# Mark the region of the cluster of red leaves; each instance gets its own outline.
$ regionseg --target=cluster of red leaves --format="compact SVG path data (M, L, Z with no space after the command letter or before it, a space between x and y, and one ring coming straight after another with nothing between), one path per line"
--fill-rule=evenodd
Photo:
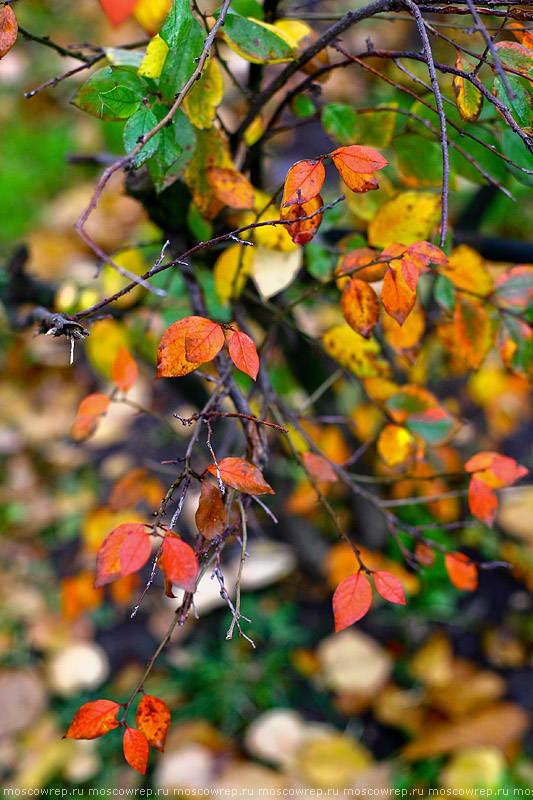
M380 254L367 248L352 251L345 256L337 269L338 276L349 273L354 275L345 286L341 299L341 312L348 323L357 333L369 339L379 320L380 312L379 298L370 283L382 279L381 301L385 311L402 326L415 305L419 275L429 270L430 264L442 265L447 263L447 257L437 246L425 241L419 241L408 247L400 244L390 244Z
M501 455L495 452L482 452L475 455L466 462L465 469L471 476L469 485L468 498L469 508L472 514L489 526L493 526L498 506L498 499L494 490L510 486L528 473L528 469L517 463L515 459Z
M132 728L124 721L119 722L117 718L121 704L103 698L82 705L75 714L64 738L77 739L95 739L120 726L124 726L123 745L124 756L128 764L142 774L146 773L150 745L160 751L164 751L166 738L170 725L171 717L169 709L163 701L156 697L143 695L135 716L137 728Z
M225 335L222 325L204 317L190 316L173 323L165 332L160 342L158 350L157 377L178 377L186 375L198 368L202 364L214 359L224 345ZM248 335L232 328L229 332L228 350L233 363L241 370L256 380L260 365L255 343Z
M288 221L287 230L296 244L303 245L311 240L319 228L322 218L322 213L317 213L323 204L320 192L325 179L325 170L323 161L328 155L316 160L302 160L295 163L289 170L286 176L280 214L281 218ZM351 145L341 147L328 154L332 159L344 182L353 192L362 193L379 188L373 173L389 164L373 147ZM315 215L308 219L300 218Z
M370 581L361 571L343 579L336 588L333 597L333 611L335 623L335 631L338 632L358 621L369 611L372 601L372 587ZM372 573L376 590L385 600L395 604L406 605L403 587L399 579L387 571L378 570Z

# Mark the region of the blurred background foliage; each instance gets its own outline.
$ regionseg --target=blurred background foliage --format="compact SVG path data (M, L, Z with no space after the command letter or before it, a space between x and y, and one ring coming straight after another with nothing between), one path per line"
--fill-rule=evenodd
M328 789L403 788L425 794L430 787L456 790L529 788L533 782L528 714L533 706L531 590L533 583L532 490L518 490L503 502L500 519L504 537L479 525L446 532L429 512L409 505L401 511L412 524L430 523L434 541L488 558L506 558L514 570L482 572L479 592L466 597L451 586L440 557L418 576L404 569L398 547L367 508L355 506L334 486L329 495L345 524L368 547L367 563L389 569L402 578L409 598L406 608L378 606L356 627L332 636L331 594L340 579L354 570L353 553L337 541L329 520L317 507L313 491L295 464L282 455L271 463L279 527L258 511L243 583L243 606L257 650L243 640L225 641L230 616L208 576L198 594L198 617L179 630L151 676L148 689L170 705L173 722L165 754L153 756L145 779L124 764L118 735L87 742L61 741L67 725L80 704L103 696L125 701L166 629L176 601L162 598L161 586L154 586L133 621L129 616L147 576L128 576L104 589L93 589L95 555L104 537L120 522L146 518L157 506L174 472L160 463L182 451L188 431L170 417L193 413L205 389L193 380L187 389L152 380L155 350L164 327L189 311L181 281L160 278L169 295L157 310L148 295L132 314L95 323L85 351L77 347L75 368L69 368L66 343L12 332L2 314L0 545L1 632L0 637L0 765L6 785L21 788L90 788L279 789L301 787ZM100 168L78 157L122 152L121 123L102 123L68 106L80 76L25 100L23 94L70 66L54 51L22 37L0 66L0 192L3 208L0 241L3 260L22 242L29 247L28 273L54 286L57 308L80 309L121 287L120 279L104 268L95 281L95 260L72 231L74 222L91 196ZM491 360L467 381L451 375L444 395L449 405L469 419L463 435L530 461L532 410L529 389ZM133 21L112 32L94 0L24 0L15 7L22 27L64 45L89 42L116 46L146 36ZM113 180L89 224L101 244L137 274L159 254L162 232ZM93 439L78 445L68 435L78 402L89 392L108 387L110 362L121 343L135 351L142 373L129 399L139 407L115 402ZM498 177L511 183L516 202L495 194L484 207L478 232L526 240L533 207L530 187L505 172ZM339 387L335 402L355 416L348 437L336 431L327 445L332 458L341 462L376 427L372 412L347 382ZM318 124L288 132L269 145L266 170L274 186L295 158L327 141ZM335 74L326 89L329 102L349 102L356 92L359 105L407 103L385 84L351 73L351 81ZM361 45L368 35L397 47L413 35L409 25L368 22L349 35ZM452 216L463 223L478 187L459 176L452 195ZM405 174L417 185L408 141L390 146L396 182ZM272 363L272 381L297 401L299 386L285 365ZM198 264L214 317L225 319L213 291L211 271ZM112 503L114 485L126 476L143 491ZM238 565L239 545L230 546L224 572L228 587ZM324 223L354 228L350 211L338 211ZM194 503L187 502L184 531L193 527ZM440 456L449 469L454 455L443 446ZM451 519L460 512L458 500L446 518ZM138 407L152 409L157 417L139 413ZM121 309L136 302L131 294ZM331 1L326 10L343 10Z

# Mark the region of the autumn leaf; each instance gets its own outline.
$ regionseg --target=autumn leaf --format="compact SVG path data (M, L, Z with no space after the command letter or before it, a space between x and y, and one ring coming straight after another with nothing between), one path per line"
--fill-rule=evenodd
M82 705L75 714L65 735L64 738L75 739L95 739L105 734L119 725L117 717L120 706L118 703L104 699L100 699Z
M132 387L138 376L138 370L136 362L128 350L121 346L112 364L112 378L114 383L125 392Z
M255 248L242 244L237 243L230 246L219 255L215 263L213 272L215 292L220 303L224 305L230 301L238 299L251 272Z
M498 501L497 496L493 490L511 485L528 473L528 469L517 463L515 459L501 455L495 452L485 451L475 455L468 460L465 465L465 470L472 475L469 485L468 494L468 502L471 513L490 527L493 525L498 507Z
M115 580L120 577L133 573L141 569L149 558L151 549L150 539L143 524L139 523L123 523L111 532L106 538L98 551L95 587L102 586Z
M212 128L216 115L216 107L221 103L223 96L223 80L221 70L216 60L211 57L198 80L184 99L184 107L187 115L196 128L205 129ZM232 207L242 207L240 206L231 206L231 202L226 204ZM224 200L221 196L219 199Z
M391 366L382 358L379 344L374 338L366 339L355 331L347 324L335 326L327 331L323 336L324 347L328 354L358 377L374 377L380 375L389 375Z
M301 205L308 202L320 193L325 177L325 170L322 161L302 160L295 163L289 170L285 180L283 197L282 202L283 207L295 204Z
M420 272L427 272L430 264L441 265L448 263L448 258L441 249L429 242L424 241L414 243L407 248L405 252L408 257L416 264Z
M185 345L186 335L191 325L191 319L196 319L193 317L187 317L172 324L165 332L159 344L158 350L157 369L157 378L170 377L179 377L184 376L201 366L201 362L191 362L186 358Z
M471 82L460 75L455 75L453 79L452 86L456 101L457 108L462 119L468 122L475 122L480 116L483 105L483 95ZM475 65L467 59L464 59L458 50L455 66L456 70L471 72Z
M109 22L115 27L119 25L132 15L138 0L99 0L102 9Z
M338 632L358 621L367 613L371 605L372 599L372 588L368 579L361 573L349 576L343 579L338 586L333 596L333 609L335 624L335 632Z
M319 194L306 203L301 204L294 204L286 208L282 206L280 212L280 218L287 221L294 220L289 224L285 228L295 244L302 246L310 242L318 230L320 226L323 216L323 212L317 213L319 209L323 207L323 201L321 195ZM309 219L300 219L309 216Z
M314 479L321 481L333 483L338 481L338 476L327 459L322 455L310 452L306 452L301 455L306 469Z
M464 297L458 297L456 303L453 317L451 322L438 326L438 335L446 349L466 367L476 370L480 367L490 350L494 340L495 326L486 308L478 302Z
M468 505L472 514L483 522L489 527L493 526L498 507L498 499L496 493L489 487L485 481L473 475L469 483L468 494Z
M18 33L18 25L16 17L10 5L4 5L0 10L0 60L11 50L16 41Z
M163 484L157 479L150 475L144 467L136 467L129 471L116 481L112 488L109 499L109 508L115 512L135 506L139 501L144 500L148 505L152 507L158 504L165 491Z
M388 267L388 263L373 264L370 262L380 260L379 254L376 250L369 248L357 248L340 257L335 272L335 276L338 276L336 283L337 287L342 290L350 278L353 278L371 283L383 279ZM350 277L342 277L346 275Z
M97 393L86 396L80 403L77 410L76 416L70 428L70 435L73 440L77 442L86 441L96 430L99 423L99 419L107 410L110 404L110 398L103 394Z
M195 554L191 547L179 538L174 536L166 536L163 541L160 562L161 568L166 578L171 582L191 593L195 593L198 574L198 562Z
M412 278L412 272L408 267L406 270L403 259L391 261L388 269L385 275L381 292L381 299L386 312L397 321L399 325L402 325L414 306L416 301L416 290L412 287L414 282Z
M94 393L85 397L80 403L77 410L77 415L81 415L85 414L95 416L103 415L107 410L111 402L109 397L100 393Z
M383 462L389 467L405 469L413 465L416 449L416 441L412 433L404 427L397 425L388 424L381 431L376 445L378 454Z
M379 207L368 226L368 244L373 247L384 247L395 242L401 242L407 246L428 238L440 220L441 201L439 196L429 192L407 191L396 195Z
M171 721L171 715L167 706L163 701L156 697L144 694L137 709L135 719L138 730L146 737L148 744L164 753L166 739Z
M240 331L234 330L231 334L228 347L230 356L234 364L241 370L247 374L255 381L259 370L260 363L255 344L251 338L246 334Z
M336 149L330 154L345 184L354 192L363 193L378 188L378 184L373 174L376 171L385 167L388 163L378 151L370 147L355 145L350 145Z
M445 553L445 566L451 582L458 589L464 591L474 591L478 585L478 572L476 564L472 563L470 559L461 552Z
M402 584L400 580L389 572L380 570L373 573L375 586L378 593L386 600L392 603L397 604L406 605L406 601Z
M252 185L245 176L235 170L222 167L210 167L207 171L207 179L216 197L227 206L236 209L251 209L254 205L254 189Z
M218 353L222 347L225 340L223 331L220 325L205 317L189 317L189 323L186 330L185 339L185 356L186 360L192 363L205 363L212 360Z
M203 482L198 507L195 516L195 522L200 533L208 540L222 536L226 527L227 515L227 511L220 494L218 488L209 483Z
M273 494L275 493L271 486L267 483L258 467L242 458L234 457L227 457L218 462L218 468L221 480L233 488L246 494L252 495L267 494ZM213 464L208 467L208 471L217 477L217 465Z
M144 734L138 730L132 728L126 724L123 740L123 750L125 758L128 764L137 771L144 775L146 771L149 754L149 744Z
M379 300L373 288L367 282L353 277L346 286L341 297L341 311L348 324L358 333L366 338L370 338L376 325L379 321L380 309Z

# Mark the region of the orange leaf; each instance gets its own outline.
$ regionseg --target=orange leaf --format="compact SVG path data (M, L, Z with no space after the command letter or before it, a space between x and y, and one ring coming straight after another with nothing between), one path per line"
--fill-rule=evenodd
M115 27L119 25L124 21L132 14L134 9L137 4L138 0L99 0L101 6L109 22Z
M370 338L376 325L379 321L380 309L379 300L373 288L366 281L354 278L346 285L341 298L341 311L345 319L354 330L366 338Z
M104 414L107 410L111 402L109 397L100 393L95 393L87 396L80 402L77 411L77 415L89 415L98 416Z
M416 265L421 272L427 272L430 264L435 264L440 265L445 264L449 261L446 256L440 248L426 241L422 241L414 243L407 248L406 253Z
M77 442L85 441L87 439L94 433L98 426L99 422L99 418L90 414L84 414L76 416L70 428L70 435L73 440Z
M465 470L470 473L483 473L478 476L488 485L492 488L499 488L510 485L526 475L529 471L526 467L519 465L515 459L493 452L488 451L479 453L470 458L465 465Z
M415 291L417 287L419 278L419 271L417 265L410 259L404 255L400 261L400 266L402 275L407 285L411 290Z
M212 360L217 354L223 346L225 340L223 331L220 325L206 318L200 317L189 317L190 322L185 335L185 357L187 361L194 363L205 363Z
M415 555L417 562L423 566L432 567L435 561L435 555L433 550L426 544L421 542L417 542L415 546Z
M349 252L340 258L335 271L335 276L339 276L337 282L338 289L342 289L348 279L341 276L352 274L352 277L371 283L383 278L388 268L388 263L374 264L370 266L365 266L379 258L378 252L369 248L359 248Z
M125 758L128 764L137 771L144 775L146 771L149 754L149 745L145 735L141 732L126 725L123 740L123 750Z
M474 475L470 480L468 492L468 505L471 513L491 528L493 525L498 506L498 498L494 491L481 479Z
M226 205L235 209L252 209L254 204L254 189L252 185L245 176L235 170L221 167L209 167L206 172L207 180L217 198Z
M241 370L247 374L255 381L259 370L260 363L255 344L251 338L246 334L235 329L231 334L229 342L229 354L234 364Z
M198 564L196 556L194 552L190 546L179 538L172 536L166 536L163 542L161 560L161 568L164 573L166 578L173 583L191 593L195 592L198 573Z
M135 572L141 569L149 558L151 548L149 534L146 533L145 526L140 523L123 523L111 532L106 538L99 549L97 557L97 569L95 583L95 587L103 586L121 577Z
M283 207L295 204L301 205L308 202L320 192L325 178L325 170L322 161L306 160L302 160L295 163L289 170L286 177L284 187L284 192L282 202Z
M402 584L399 579L389 572L382 570L374 572L374 581L377 592L386 600L392 603L406 605L406 601Z
M302 458L306 469L315 480L320 481L324 481L327 483L336 483L339 479L335 471L327 459L317 453L302 453Z
M180 377L188 374L199 367L202 362L191 362L186 358L185 345L186 334L191 324L191 320L199 319L196 317L187 317L172 324L165 332L161 340L158 348L157 371L157 378L170 377Z
M445 566L451 582L458 589L464 591L474 591L478 585L478 573L477 566L471 562L469 558L460 552L451 553L445 554Z
M340 165L342 165L352 172L366 174L370 174L388 165L388 163L380 153L372 147L352 145L341 147L330 153L336 167L340 170Z
M218 462L219 470L222 481L237 490L250 495L269 494L275 493L271 486L267 483L258 467L242 458L234 457L227 457ZM210 473L216 476L217 472L216 465L213 464L207 468Z
M323 217L323 212L316 213L323 205L322 196L319 194L306 203L301 204L294 204L287 208L281 207L280 212L281 220L295 220L287 225L286 229L295 244L303 246L311 241L319 228ZM301 219L299 218L315 214L308 219Z
M8 53L15 43L18 35L18 24L15 14L9 5L4 5L0 10L0 60Z
M384 278L381 294L381 298L384 307L388 314L396 320L401 326L414 307L416 300L416 293L406 282L402 268L402 261L394 260L390 264Z
M170 712L166 704L158 698L153 696L144 695L137 709L135 719L137 727L142 734L146 737L148 744L163 752L165 748L165 743L171 720Z
M367 192L379 189L379 185L373 173L360 173L351 171L342 161L335 162L342 179L351 191L362 194Z
M198 506L195 516L196 524L200 533L208 540L221 536L224 532L226 526L227 514L226 508L222 500L218 488L208 483L203 483Z
M116 356L112 364L112 380L122 391L127 391L135 382L138 376L138 370L136 362L128 350L122 345L118 351Z
M368 611L371 605L372 599L372 588L368 579L361 572L344 578L337 587L333 596L333 609L335 624L335 631L338 632L351 625L362 618Z
M100 699L82 705L75 714L64 738L75 739L92 739L100 737L118 726L117 716L120 706L118 703L104 699Z

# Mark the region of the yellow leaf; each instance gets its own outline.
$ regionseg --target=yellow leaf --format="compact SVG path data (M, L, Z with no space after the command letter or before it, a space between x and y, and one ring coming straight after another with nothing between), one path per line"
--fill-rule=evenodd
M428 240L433 230L439 222L441 206L440 196L427 192L408 191L399 194L381 206L368 226L368 241L371 246L383 248L393 243L398 243L408 246L418 241Z
M150 41L147 48L146 54L138 70L139 75L150 78L157 79L160 77L162 69L168 53L169 47L159 35L155 35Z
M348 324L333 327L323 335L324 346L327 352L331 356L343 366L359 377L387 376L390 372L390 367L382 357L380 347L375 338L367 339L355 332Z
M116 293L131 283L130 279L121 275L109 264L104 264L101 271L101 278L103 297L108 297ZM132 248L119 252L113 259L115 263L134 274L140 276L146 271L146 266L140 249L136 248ZM138 286L115 302L115 305L121 307L128 307L137 302L144 291L143 287Z
M263 227L257 228L253 231L253 239L258 245L262 245L267 248L290 252L298 248L298 245L293 242L284 225L271 226L267 225ZM279 210L275 207L269 206L257 219L258 222L265 222L279 219ZM258 211L265 207L266 203L258 202L257 191L254 209Z
M135 7L134 14L136 20L142 28L152 35L157 33L169 11L171 6L172 0L140 0Z
M108 534L120 525L124 523L139 522L143 522L146 518L138 512L129 508L114 513L108 506L104 506L96 508L89 512L84 521L81 531L81 536L84 543L91 552L97 553L101 545Z
M246 245L234 244L223 251L214 264L214 286L217 297L220 303L224 304L239 297L246 282L247 277L251 275L251 268L254 255L254 248Z
M121 323L111 319L104 319L94 323L87 341L86 350L87 357L93 369L105 377L111 379L112 365L120 347L130 348L128 332Z
M444 768L440 776L441 784L447 789L451 790L455 793L462 793L469 794L478 789L499 788L506 766L504 754L496 747L484 746L466 748L456 753L451 760Z
M206 66L199 81L196 82L184 101L184 108L191 122L198 128L207 129L212 127L215 116L215 110L222 100L223 94L223 81L220 68L215 60L211 59Z
M207 179L207 168L212 167L221 167L234 169L227 142L219 130L215 128L207 131L196 129L197 144L195 153L184 174L184 179L201 214L208 220L213 219L223 206L222 202L217 199Z
M291 283L302 266L303 256L302 248L295 249L291 252L266 247L258 245L253 248L253 261L251 269L253 279L262 297L267 299L279 293Z
M384 427L379 436L377 444L377 452L383 462L389 467L406 469L413 464L416 449L416 441L413 435L405 427L389 424Z
M309 741L299 751L296 766L300 775L312 786L341 788L352 784L361 773L371 765L372 761L370 753L359 743L340 733L333 732Z
M466 245L460 245L451 252L448 263L439 266L439 272L449 278L456 287L487 296L493 291L494 286L492 277L486 269L484 259L474 250Z
M246 129L244 132L244 139L248 147L252 147L258 140L263 134L264 130L264 125L262 119L258 114Z

